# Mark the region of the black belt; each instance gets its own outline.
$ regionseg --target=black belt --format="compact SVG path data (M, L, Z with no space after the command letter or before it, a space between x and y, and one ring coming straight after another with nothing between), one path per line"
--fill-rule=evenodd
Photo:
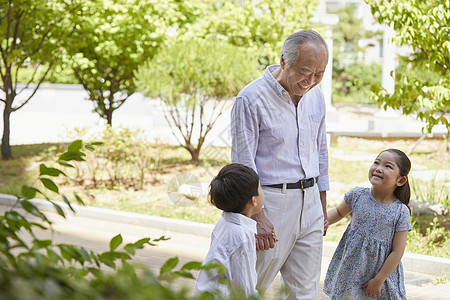
M301 180L297 181L299 182L291 183L287 183L286 186L287 189L306 189L312 187L318 181L318 177L314 178L312 178ZM271 185L265 185L263 186L269 187L282 189L283 188L283 184L273 184Z

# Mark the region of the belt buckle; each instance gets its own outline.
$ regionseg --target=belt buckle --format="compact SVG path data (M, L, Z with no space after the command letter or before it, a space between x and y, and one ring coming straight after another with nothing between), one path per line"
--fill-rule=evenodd
M305 187L305 184L309 183L311 179L314 180L313 178L307 178L309 179L300 180L300 187L303 191L306 188L308 188L312 186Z
M304 181L306 180L300 180L300 187L303 191L304 189Z

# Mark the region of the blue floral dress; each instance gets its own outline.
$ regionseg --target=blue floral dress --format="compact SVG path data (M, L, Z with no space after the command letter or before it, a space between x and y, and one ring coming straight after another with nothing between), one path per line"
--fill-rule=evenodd
M394 234L398 231L411 230L410 215L409 208L398 200L390 204L383 204L376 201L372 195L370 188L357 187L345 194L344 199L347 205L353 211L353 217L339 243L328 268L324 284L324 292L333 299L376 299L364 296L365 290L361 286L374 277L378 273L391 251ZM404 285L404 275L401 261L398 266L382 285L381 296L377 299L407 299Z

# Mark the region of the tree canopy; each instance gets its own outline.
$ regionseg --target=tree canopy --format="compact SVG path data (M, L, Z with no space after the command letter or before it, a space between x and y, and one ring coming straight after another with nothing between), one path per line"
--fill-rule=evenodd
M166 104L167 110L166 118L178 133L182 135L183 141L179 140L180 144L189 151L192 157L192 161L197 162L199 158L200 150L208 133L225 108L226 103L224 99L233 97L248 83L259 76L256 54L246 49L234 46L224 41L186 38L177 40L163 48L160 52L139 71L136 77L136 83L146 95L160 99ZM197 138L197 143L193 142L193 138Z
M67 50L71 58L70 63L77 78L89 94L89 99L95 103L95 111L110 124L112 124L112 114L117 109L137 90L133 80L135 71L145 61L152 58L163 43L168 34L169 26L178 27L193 18L192 7L183 5L180 1L132 0L113 1L109 0L93 0L87 2L84 8L87 12L68 45Z
M211 1L212 5L209 9L210 14L207 17L199 19L193 26L189 28L191 34L197 35L207 38L214 38L218 40L224 40L233 45L246 48L250 48L256 51L258 60L263 69L268 65L278 63L281 48L284 41L289 35L301 29L305 29L311 25L310 19L313 15L319 1L315 0L310 1L304 0L271 0L249 1L237 1L230 0L226 1Z
M10 117L11 113L18 110L28 103L34 95L50 70L61 54L62 43L74 32L77 19L81 11L80 1L48 0L1 0L0 5L0 62L1 92L0 101L4 103L3 120L3 131L1 148L2 158L7 161L12 156L10 144ZM18 79L23 69L33 69L32 73L24 87L18 87ZM33 81L38 83L31 87L31 94L22 93Z
M406 45L411 47L413 51L410 55L402 58L396 72L395 91L391 96L377 84L372 87L374 99L382 106L396 108L402 108L404 114L417 114L418 118L426 122L429 133L435 124L444 124L449 131L450 97L450 75L449 71L450 61L450 0L431 0L427 1L415 0L398 0L394 1L378 0L365 0L371 6L372 12L378 21L393 26L395 32L394 41L401 46Z

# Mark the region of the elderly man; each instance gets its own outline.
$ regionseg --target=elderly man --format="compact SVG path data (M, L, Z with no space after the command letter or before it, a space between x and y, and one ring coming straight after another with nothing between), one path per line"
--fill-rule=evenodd
M263 211L251 217L257 221L258 234L256 239L258 254L257 261L258 287L266 289L280 270L286 288L286 299L316 299L319 284L324 230L326 222L326 192L329 188L328 171L328 155L325 124L325 103L323 94L317 85L321 82L328 60L328 49L324 40L317 32L310 30L303 30L290 35L284 43L281 53L280 64L267 67L263 76L246 86L238 95L233 106L231 116L232 152L232 162L241 163L251 167L257 172L266 198ZM274 240L271 230L275 230L278 242Z

